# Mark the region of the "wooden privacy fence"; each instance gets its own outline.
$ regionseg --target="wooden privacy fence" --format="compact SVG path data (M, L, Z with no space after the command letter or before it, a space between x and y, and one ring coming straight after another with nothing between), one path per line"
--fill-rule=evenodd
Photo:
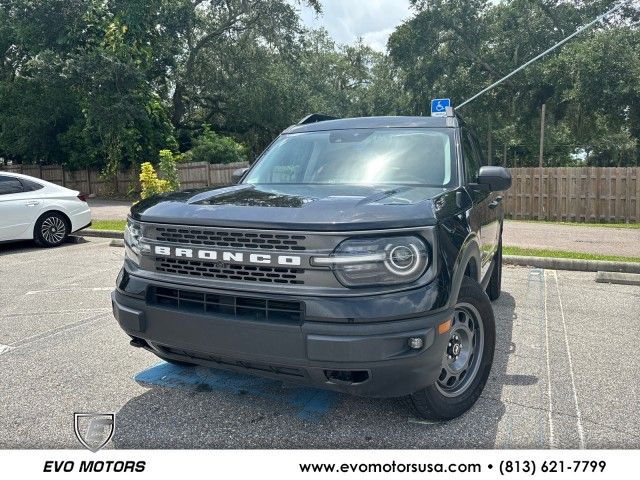
M24 174L38 178L60 185L89 194L104 195L127 195L130 191L139 191L139 171L133 170L126 172L119 172L115 181L103 178L99 172L91 169L85 169L74 171L68 171L59 166L19 165L10 165L6 166L0 166L0 170ZM177 167L182 189L212 186L227 185L232 182L232 174L234 170L248 166L248 162L239 162L227 164L210 164L206 162L193 162L191 163L178 163Z
M534 219L586 222L640 222L640 167L552 167L550 168L510 168L513 180L512 187L506 194L504 201L505 214L510 218L527 220Z
M534 219L587 222L640 222L640 167L553 167L542 169L542 185L540 181L541 168L510 168L513 179L512 188L505 194L504 207L508 218L527 220ZM115 193L123 196L132 190L139 190L138 171L120 172L117 177L117 183L106 180L95 170L64 171L60 166L10 165L0 169L29 175L90 194L102 195ZM194 162L177 164L182 189L224 185L231 184L233 170L248 166L247 162L224 164L209 164L205 162Z

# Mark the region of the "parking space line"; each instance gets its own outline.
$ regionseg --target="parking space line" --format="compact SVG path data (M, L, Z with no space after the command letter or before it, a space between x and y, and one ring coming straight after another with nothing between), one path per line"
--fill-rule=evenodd
M106 318L109 314L105 313L101 313L91 317L69 324L35 335L26 338L9 344L11 350L23 348L44 339L49 338L63 332L68 332L82 326L91 324Z
M6 345L0 344L0 355L1 355L13 349L13 347Z
M584 435L581 416L581 412L579 408L576 385L571 353L569 343L566 322L559 288L559 284L556 270L554 270L554 275L560 310L564 333L565 344L568 357L569 371L571 380L573 397L576 411L577 425L580 441L580 448L585 450L585 444Z
M31 291L27 291L25 295L32 295L44 293L53 293L73 291L108 291L113 290L114 287L94 287L92 288L75 288L53 289L37 290Z
M113 310L109 307L99 307L95 308L71 309L68 310L38 311L15 312L4 314L0 314L0 319L12 318L16 317L29 316L56 315L67 314L76 314L84 312L105 312Z
M549 439L550 447L554 448L553 409L551 385L550 348L549 333L548 311L547 306L547 290L546 279L547 275L545 270L543 273L544 307L545 338L546 344L546 362L548 390L548 407Z

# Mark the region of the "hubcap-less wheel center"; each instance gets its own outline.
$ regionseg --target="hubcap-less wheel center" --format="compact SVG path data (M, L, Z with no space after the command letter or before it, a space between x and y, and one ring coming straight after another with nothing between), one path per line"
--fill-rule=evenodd
M458 338L454 338L452 342L449 343L448 352L449 355L453 357L458 357L461 351L462 347L460 342Z

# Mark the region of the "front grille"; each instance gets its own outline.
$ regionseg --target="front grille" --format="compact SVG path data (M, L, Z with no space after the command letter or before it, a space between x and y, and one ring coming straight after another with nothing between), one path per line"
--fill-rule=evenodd
M304 241L307 236L279 233L250 233L238 231L229 231L202 229L187 227L155 227L155 240L171 243L218 247L226 247L285 251L305 251Z
M232 264L227 264L219 262L207 262L196 260L190 260L155 257L155 267L157 271L167 273L225 280L247 281L256 282L299 285L305 283L300 277L305 273L304 269L295 268L273 267Z
M304 314L304 306L302 302L296 301L288 301L240 296L208 293L161 287L152 287L149 291L148 301L153 304L185 311L215 315L231 315L238 319L247 320L298 323L302 322Z

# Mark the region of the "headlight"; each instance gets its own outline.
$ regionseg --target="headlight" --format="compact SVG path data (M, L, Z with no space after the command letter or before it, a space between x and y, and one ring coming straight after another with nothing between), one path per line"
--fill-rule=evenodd
M411 283L419 278L426 270L429 265L429 254L428 247L422 239L414 236L404 236L372 239L361 239L347 240L340 244L330 257L314 257L311 264L319 266L331 266L338 280L344 285L350 287Z
M124 233L125 253L126 258L132 261L138 266L140 262L139 255L140 257L140 239L142 235L139 223L128 218Z

